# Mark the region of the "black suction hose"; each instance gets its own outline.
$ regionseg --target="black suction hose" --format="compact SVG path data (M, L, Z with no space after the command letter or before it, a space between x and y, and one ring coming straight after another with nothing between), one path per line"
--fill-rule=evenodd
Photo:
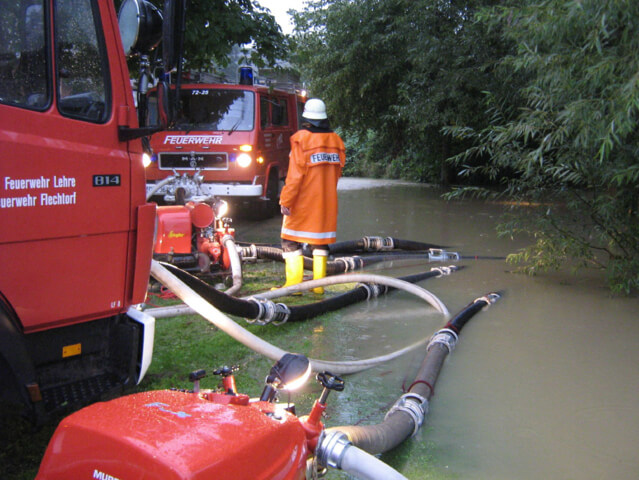
M208 302L224 313L245 318L257 318L260 312L259 307L256 303L236 298L218 290L201 280L197 277L168 263L162 263L160 264L168 270Z
M468 321L480 310L495 302L500 296L496 293L491 293L483 297L477 299L466 307L433 336L426 349L426 356L413 382L406 392L395 404L387 414L383 422L377 425L361 426L342 426L330 428L327 432L340 432L346 435L349 441L355 446L372 454L385 452L395 447L418 431L428 410L428 402L434 393L434 387L446 357L453 349L458 339L457 335Z
M347 306L385 294L395 289L393 287L381 286L362 285L342 294L334 296L318 302L310 304L290 307L291 314L287 321L302 321L313 318L319 314L338 310ZM428 278L440 276L443 272L438 269L403 277L399 277L399 279L414 284ZM458 267L448 267L453 271L458 270Z
M370 266L378 263L400 259L419 258L429 258L427 252L423 255L409 254L402 252L402 256L395 254L401 252L386 252L378 254L362 257L358 256L340 257L334 260L327 261L326 275L334 275L351 271L360 270L367 266ZM280 262L284 261L282 250L276 247L258 246L254 245L250 247L242 247L242 258L249 258L253 255L260 259L272 260ZM304 256L304 270L313 270L313 260L308 256Z
M249 247L242 247L242 258L249 258L253 255L260 259L272 260L280 262L284 262L283 252L280 248L264 246L257 246L253 245ZM327 275L333 275L346 272L352 270L357 270L362 269L364 265L359 257L349 257L351 258L334 261L328 261L326 271ZM304 270L313 270L313 259L305 255L304 260Z
M381 251L398 249L401 250L427 250L433 248L445 248L441 246L433 244L408 240L398 239L391 237L366 236L358 240L354 240L341 242L337 242L328 246L330 254L341 253L367 251Z
M311 304L292 306L277 305L281 312L274 312L276 318L263 323L286 321L290 322L303 321L325 313L338 310L346 306L378 296L394 289L391 287L363 284L347 292ZM261 320L265 313L259 302L237 298L221 292L193 275L170 264L161 264L207 301L224 313L245 318L249 321ZM433 270L399 278L410 283L415 283L428 278L439 276L444 273L444 269L433 269ZM447 272L457 271L459 267L447 267Z

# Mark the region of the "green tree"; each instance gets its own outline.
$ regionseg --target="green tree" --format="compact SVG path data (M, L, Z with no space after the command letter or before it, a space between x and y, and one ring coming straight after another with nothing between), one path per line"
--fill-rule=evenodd
M484 189L461 189L456 195L472 193L483 196L501 196L521 201L526 207L499 226L503 234L525 232L535 236L535 244L511 257L512 261L523 262L528 272L557 268L568 262L605 268L612 289L629 291L639 287L639 226L637 214L639 195L639 174L637 121L639 109L639 3L633 0L547 0L522 6L493 8L482 13L480 19L488 26L502 29L504 41L517 43L517 52L503 58L502 67L526 78L526 85L521 91L523 102L518 109L504 108L503 99L494 94L487 98L493 123L485 129L459 128L449 130L459 138L474 140L475 145L453 160L459 165L466 165L465 174L480 173L502 181L504 188L497 193Z
M318 0L310 3L306 10L294 16L297 25L296 46L298 68L305 74L313 93L326 99L335 121L355 143L364 142L355 150L368 160L359 170L394 177L403 177L421 181L447 180L449 175L441 175L444 159L461 149L452 138L442 135L441 128L449 124L483 125L487 123L483 114L481 91L496 85L490 65L494 59L503 56L504 46L496 33L473 21L473 14L479 5L492 5L495 1L470 2L466 0Z
M389 116L391 106L397 102L398 96L396 86L410 66L403 36L396 26L397 19L404 17L410 0L320 0L309 2L304 12L294 14L297 33L295 37L296 64L307 82L313 95L324 98L331 113L332 121L355 136L367 137L367 132L373 131L380 151L393 154L401 150L403 130L401 123Z
M405 33L412 65L399 85L400 101L393 111L406 120L409 136L415 142L424 146L422 155L427 155L434 171L440 170L439 180L444 184L458 180L445 159L460 151L464 144L454 144L453 138L441 132L443 126L460 125L479 127L487 125L487 118L482 108L483 90L499 90L501 96L509 97L515 85L503 82L494 70L494 63L509 51L510 42L500 41L498 29L490 30L473 18L478 8L495 4L493 0L474 1L462 0L414 1L401 28Z
M256 1L246 0L188 0L186 20L184 56L190 69L207 69L213 63L225 65L233 45L252 44L256 53L250 60L259 65L268 64L285 57L288 51L287 43L281 29L273 16Z

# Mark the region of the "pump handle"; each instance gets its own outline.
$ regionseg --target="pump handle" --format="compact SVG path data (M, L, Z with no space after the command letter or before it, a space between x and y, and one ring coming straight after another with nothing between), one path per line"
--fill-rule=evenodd
M326 389L332 390L340 392L344 390L345 383L343 379L327 371L318 373L316 377L318 382Z
M193 382L198 381L203 378L206 377L206 371L202 369L191 372L189 375L189 381Z
M239 366L235 365L233 366L224 366L218 369L213 372L214 375L219 375L223 377L227 377L232 375L235 372L239 370Z

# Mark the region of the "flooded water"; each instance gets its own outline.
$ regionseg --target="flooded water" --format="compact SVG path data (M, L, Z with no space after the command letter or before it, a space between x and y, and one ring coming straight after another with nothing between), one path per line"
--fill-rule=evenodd
M439 297L453 314L478 297L495 290L504 293L501 301L474 317L462 333L456 349L445 362L423 429L403 449L404 455L390 457L390 463L410 479L449 478L490 480L565 479L639 479L639 299L611 297L599 276L591 272L576 276L557 274L530 277L509 272L513 267L498 259L481 259L456 262L467 267L449 277L426 280L421 285ZM493 229L502 207L473 201L444 202L438 189L405 183L344 179L340 180L340 211L337 240L353 240L371 234L447 245L447 249L468 256L501 257L524 245L526 239L498 239ZM401 292L341 311L340 321L313 332L313 352L303 352L313 357L335 360L367 357L394 350L427 336L442 326L445 320L417 298ZM379 422L421 361L423 354L416 354L347 378L346 391L330 396L328 426ZM263 222L236 221L239 241L278 242L280 217ZM434 264L421 261L387 264L373 272L399 276L431 269Z

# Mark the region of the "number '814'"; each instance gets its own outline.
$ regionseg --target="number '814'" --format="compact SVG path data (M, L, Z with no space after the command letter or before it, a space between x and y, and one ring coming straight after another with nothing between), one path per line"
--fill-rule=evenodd
M96 187L121 186L121 178L119 174L107 174L105 175L93 175L93 186Z

